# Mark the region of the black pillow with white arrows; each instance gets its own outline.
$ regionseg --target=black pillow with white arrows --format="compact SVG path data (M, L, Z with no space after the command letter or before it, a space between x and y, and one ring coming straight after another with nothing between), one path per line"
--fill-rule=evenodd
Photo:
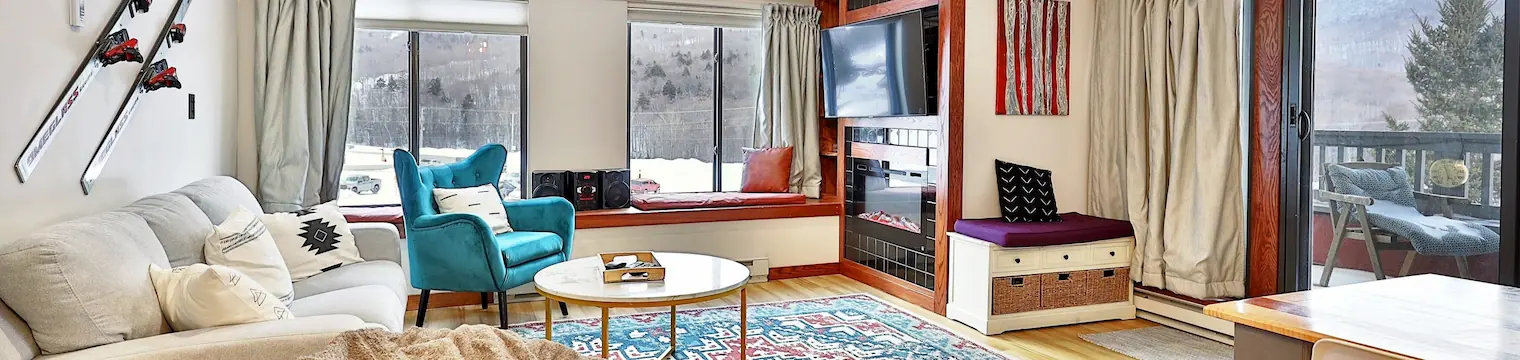
M996 172L1000 209L1004 222L1054 222L1061 221L1057 208L1050 171L996 160Z

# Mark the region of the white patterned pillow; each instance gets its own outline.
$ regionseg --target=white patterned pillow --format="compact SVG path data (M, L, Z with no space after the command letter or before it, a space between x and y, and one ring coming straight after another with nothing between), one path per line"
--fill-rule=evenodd
M513 231L508 220L501 197L493 185L487 184L475 187L454 189L436 188L432 191L440 213L460 213L473 214L482 217L491 228L493 233L499 234Z
M236 270L250 277L282 302L288 305L293 299L293 291L290 273L275 241L258 215L242 207L237 207L231 215L213 230L206 240L204 251L206 262L211 265L223 265Z
M214 327L293 318L294 316L284 304L267 292L256 282L234 269L217 265L196 264L166 270L150 263L148 270L163 313L174 331L183 331Z
M354 238L344 217L333 203L324 203L292 213L278 213L261 215L260 220L264 222L274 240L293 281L299 281L323 272L363 261L354 242Z

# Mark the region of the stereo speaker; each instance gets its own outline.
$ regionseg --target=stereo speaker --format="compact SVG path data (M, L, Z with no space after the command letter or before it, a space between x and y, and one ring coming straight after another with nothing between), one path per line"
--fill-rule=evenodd
M602 196L599 190L601 186L601 174L596 171L575 171L570 173L572 177L570 190L571 192L571 201L577 211L594 210L600 209Z
M631 204L630 173L628 169L604 169L599 171L601 178L600 187L602 199L602 208L607 209L628 208Z
M570 199L566 191L569 187L569 172L565 171L557 171L546 170L542 171L534 171L531 178L532 190L532 198L553 197L560 197Z

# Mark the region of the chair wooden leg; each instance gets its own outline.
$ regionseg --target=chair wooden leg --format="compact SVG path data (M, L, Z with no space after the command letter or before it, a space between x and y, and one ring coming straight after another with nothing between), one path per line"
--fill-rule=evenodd
M567 303L563 302L559 302L559 307L563 316L568 316L568 308Z
M1411 270L1417 254L1413 249L1407 252L1401 267L1399 275L1401 277L1408 276Z
M480 305L482 310L488 309L491 302L491 292L480 292L481 301Z
M1376 234L1371 231L1372 227L1365 209L1357 209L1358 220L1364 230L1366 241L1366 245L1374 275L1376 280L1384 280L1386 277L1384 273L1379 255L1377 238Z
M501 329L507 329L509 323L508 319L507 298L507 293L504 291L498 293L499 327Z
M1471 276L1469 268L1469 264L1466 256L1456 256L1457 266L1458 266L1459 276L1464 279L1471 279Z
M1318 285L1321 287L1328 287L1328 283L1335 266L1340 246L1345 236L1348 213L1342 213L1334 223L1334 231L1332 234L1332 240L1326 260Z
M415 326L422 327L425 321L425 314L428 308L428 303L430 292L428 289L422 289L419 298L418 311L415 323Z

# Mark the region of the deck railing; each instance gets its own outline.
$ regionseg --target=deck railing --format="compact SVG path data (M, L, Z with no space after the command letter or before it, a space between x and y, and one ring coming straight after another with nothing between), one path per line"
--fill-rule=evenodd
M1356 131L1323 130L1314 132L1312 143L1314 169L1312 177L1314 189L1321 189L1322 165L1346 162L1377 162L1401 164L1408 170L1417 190L1445 195L1464 196L1471 200L1472 204L1455 208L1458 214L1484 219L1497 219L1499 215L1499 170L1502 148L1502 134L1433 132ZM1470 171L1467 184L1454 188L1443 187L1432 184L1427 176L1430 164L1439 159L1462 159Z

